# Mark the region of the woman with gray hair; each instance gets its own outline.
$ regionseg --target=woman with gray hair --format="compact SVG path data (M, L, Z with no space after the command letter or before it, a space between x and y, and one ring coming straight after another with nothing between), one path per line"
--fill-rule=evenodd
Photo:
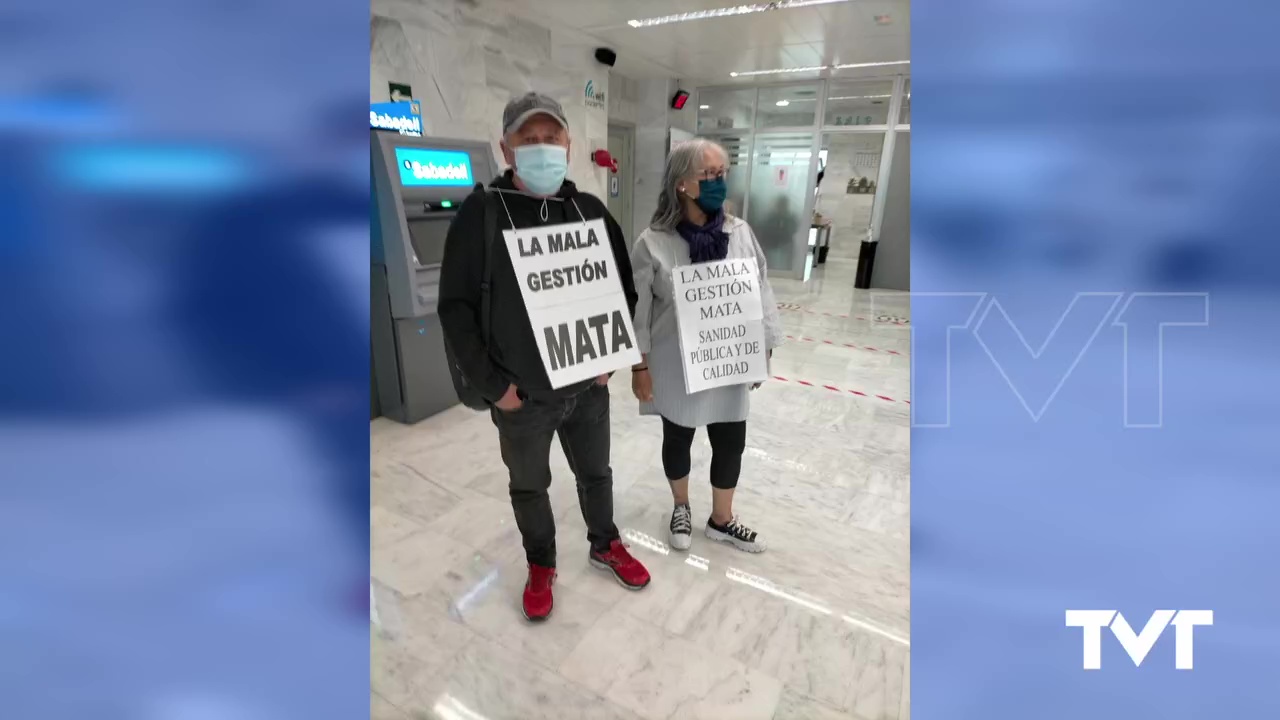
M723 208L726 196L727 154L721 146L708 140L696 139L677 144L667 160L663 190L650 226L637 238L631 255L638 300L634 321L642 362L632 369L632 387L644 414L663 417L663 464L675 505L670 522L670 544L679 550L691 547L692 521L688 493L691 444L697 427L705 427L713 450L710 473L713 490L712 510L705 527L705 536L749 552L762 552L766 546L759 534L743 524L733 512L733 498L740 472L745 442L750 391L760 385L727 385L690 394L686 392L673 287L673 270L680 266L737 258L754 258L758 264L767 352L780 344L782 333L774 297L767 277L765 257L749 225L740 218L728 215Z

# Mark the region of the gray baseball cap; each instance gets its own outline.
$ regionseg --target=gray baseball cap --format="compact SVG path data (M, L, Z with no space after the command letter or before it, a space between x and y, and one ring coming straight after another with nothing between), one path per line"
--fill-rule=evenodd
M562 107L557 101L547 96L534 92L529 92L523 96L513 99L506 105L503 115L503 133L504 137L517 130L531 117L538 114L544 114L550 116L558 122L568 131L568 125Z

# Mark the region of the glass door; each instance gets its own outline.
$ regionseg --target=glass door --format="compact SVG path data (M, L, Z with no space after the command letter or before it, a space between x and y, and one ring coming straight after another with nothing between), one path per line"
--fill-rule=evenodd
M816 136L814 132L789 132L785 133L755 135L748 192L747 219L758 239L772 273L791 275L799 278L805 266L809 232L813 220L811 202L816 180L817 164L813 148Z

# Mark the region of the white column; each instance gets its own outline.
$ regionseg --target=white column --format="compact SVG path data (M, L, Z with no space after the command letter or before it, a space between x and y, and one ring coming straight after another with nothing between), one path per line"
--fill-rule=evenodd
M904 76L898 75L894 80L892 95L879 170L875 196L873 200L871 233L869 239L873 242L878 242L881 231L887 189L890 176L896 138L896 126L901 111L905 81Z

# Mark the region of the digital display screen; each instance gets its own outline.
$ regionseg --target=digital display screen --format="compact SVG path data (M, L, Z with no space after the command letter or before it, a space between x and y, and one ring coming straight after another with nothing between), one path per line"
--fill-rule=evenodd
M414 148L395 148L395 155L399 171L401 185L405 187L469 187L474 185L470 156L468 152Z

